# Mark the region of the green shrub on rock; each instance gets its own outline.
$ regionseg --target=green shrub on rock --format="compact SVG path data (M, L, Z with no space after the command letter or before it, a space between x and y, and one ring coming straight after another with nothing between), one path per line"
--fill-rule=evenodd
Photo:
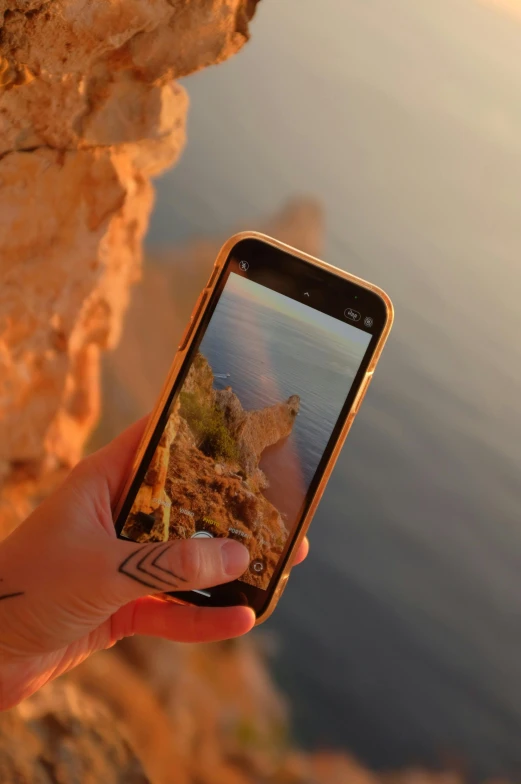
M208 406L201 402L196 393L192 392L180 392L181 406L180 413L184 418L193 434L199 449L208 456L216 460L236 461L238 457L237 446L226 425L223 413L214 406Z

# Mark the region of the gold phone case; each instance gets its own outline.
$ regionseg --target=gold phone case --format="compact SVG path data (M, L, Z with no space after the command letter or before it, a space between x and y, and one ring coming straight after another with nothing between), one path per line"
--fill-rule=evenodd
M385 326L340 434L327 464L322 478L307 512L300 524L299 529L288 554L286 567L280 575L271 599L265 611L257 618L256 625L265 621L273 612L288 581L294 556L305 536L352 424L365 395L393 323L394 313L392 302L386 293L378 287L314 257L258 232L245 231L237 234L228 239L220 250L208 281L197 300L159 397L146 428L135 457L130 474L124 486L114 511L114 520L118 516L144 455L148 443L168 399L170 391L190 349L211 296L216 287L222 270L233 247L239 242L246 239L257 239L373 292L380 296L386 306L387 314ZM167 600L184 604L188 604L171 596L164 596Z

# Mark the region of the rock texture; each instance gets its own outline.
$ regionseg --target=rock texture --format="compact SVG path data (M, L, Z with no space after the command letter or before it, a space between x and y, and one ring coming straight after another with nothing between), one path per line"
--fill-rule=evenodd
M259 410L245 411L231 387L217 392L213 387L213 375L209 363L202 354L198 353L188 374L177 403L172 411L166 428L122 532L135 541L146 542L191 537L196 531L205 530L215 536L229 536L242 542L249 548L252 562L262 560L265 568L260 575L250 570L242 577L245 581L262 588L267 588L283 549L288 533L282 515L263 494L268 481L258 465L263 449L290 436L301 400L295 395L283 402ZM225 456L216 452L224 440L229 453Z
M216 405L223 413L227 425L237 442L239 451L239 462L247 475L251 475L257 469L262 453L267 447L275 444L291 434L295 420L300 408L300 399L298 395L289 396L288 400L260 410L250 411L245 411L232 387L216 392Z
M0 780L5 783L26 782L33 784L110 784L151 784L142 763L131 747L128 734L123 725L116 720L112 711L73 685L70 681L63 680L41 691L8 713L0 715Z
M160 541L167 541L169 537L170 512L171 502L166 492L165 487L168 475L171 446L179 430L178 402L177 401L171 414L135 500L135 505L139 510L140 519L150 531L154 528Z
M30 0L0 0L0 482L0 537L8 532L77 460L99 413L99 353L117 344L131 284L140 277L141 246L153 200L150 178L175 161L184 145L187 99L184 89L173 80L224 59L238 50L248 38L248 22L255 10L255 0Z
M254 11L256 0L121 0L115 3L108 0L0 0L2 39L0 51L3 96L0 132L0 153L44 147L71 151L86 146L138 145L131 150L149 172L160 170L177 151L180 136L176 133L184 122L184 103L179 101L180 87L171 84L173 80L225 59L238 50L248 38L248 22Z

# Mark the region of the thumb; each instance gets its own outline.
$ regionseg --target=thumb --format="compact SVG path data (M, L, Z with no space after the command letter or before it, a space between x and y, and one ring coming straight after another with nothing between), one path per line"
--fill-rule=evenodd
M249 552L245 546L231 539L192 539L140 545L122 540L115 540L112 545L114 562L113 571L114 575L113 586L116 602L121 605L143 596L155 593L175 591L187 591L206 588L234 580L241 576L248 567L250 559Z

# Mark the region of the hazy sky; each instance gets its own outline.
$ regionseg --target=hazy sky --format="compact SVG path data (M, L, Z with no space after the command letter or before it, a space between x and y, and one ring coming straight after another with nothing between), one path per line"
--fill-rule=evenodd
M500 10L512 15L516 19L521 19L521 0L480 0L478 1L494 7L495 9Z
M235 274L231 273L226 286L225 291L244 298L253 300L262 305L283 313L287 316L316 326L316 328L326 333L332 333L346 342L351 349L360 354L360 346L365 351L371 339L371 335L350 325L275 291Z

